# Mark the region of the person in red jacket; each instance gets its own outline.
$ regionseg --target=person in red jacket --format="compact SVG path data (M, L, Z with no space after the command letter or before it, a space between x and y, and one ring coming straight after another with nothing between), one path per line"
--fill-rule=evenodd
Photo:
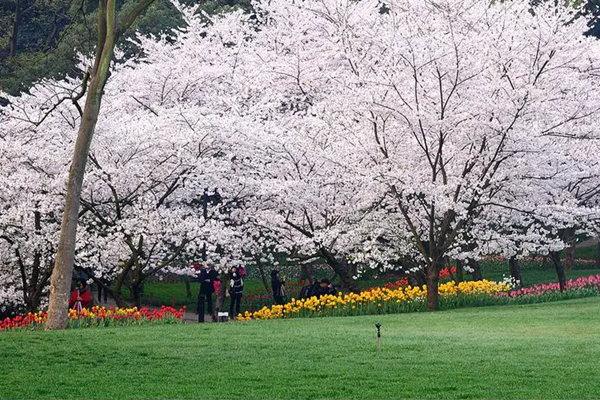
M78 284L78 288L72 292L69 302L69 307L78 311L81 311L82 308L89 308L91 304L91 295L86 283L83 279Z

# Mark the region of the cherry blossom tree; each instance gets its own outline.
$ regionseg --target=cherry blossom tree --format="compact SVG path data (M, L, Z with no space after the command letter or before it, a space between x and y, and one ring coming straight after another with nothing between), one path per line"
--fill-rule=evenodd
M470 234L475 222L491 209L517 209L508 194L516 187L531 184L523 169L543 168L540 151L551 160L582 139L597 139L596 119L599 107L597 70L599 65L597 41L583 36L586 20L575 18L576 9L544 3L532 10L527 2L507 2L490 5L482 2L426 1L387 1L384 10L377 1L307 1L300 3L271 2L260 9L264 18L255 39L249 41L257 58L252 69L269 77L252 81L269 83L262 89L273 102L269 118L287 127L293 119L298 125L317 118L329 128L320 130L320 140L332 142L329 158L350 176L372 184L374 202L387 202L387 221L382 223L408 248L395 248L395 252L409 252L419 258L427 276L428 309L438 309L437 285L438 273L446 256L462 258L474 250L466 244L480 239ZM543 206L545 194L535 192L527 200L536 207ZM588 161L571 157L569 161L576 164ZM292 103L285 112L277 105ZM569 137L567 145L556 137Z

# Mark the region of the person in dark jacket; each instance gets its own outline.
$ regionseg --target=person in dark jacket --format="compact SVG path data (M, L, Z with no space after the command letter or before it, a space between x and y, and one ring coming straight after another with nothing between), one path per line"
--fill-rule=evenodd
M273 295L276 304L282 305L285 304L284 299L285 295L284 280L280 280L278 275L279 271L277 270L271 270L271 280Z
M199 323L204 323L205 307L205 301L208 306L208 313L212 315L212 295L214 292L214 283L217 278L217 273L212 266L212 264L205 264L205 268L201 269L199 278L200 284L200 289L198 299L197 310Z
M315 277L311 277L308 281L308 284L302 287L299 296L300 299L307 299L313 296L317 285L317 283L314 278Z
M240 305L243 292L244 285L243 280L237 268L233 267L231 270L230 275L229 294L230 292L230 309L229 314L231 318L236 318L234 317L240 314ZM233 315L234 303L236 304L236 313Z
M334 297L337 293L337 290L330 280L326 278L323 278L314 292L313 296L319 297L327 295L334 295Z

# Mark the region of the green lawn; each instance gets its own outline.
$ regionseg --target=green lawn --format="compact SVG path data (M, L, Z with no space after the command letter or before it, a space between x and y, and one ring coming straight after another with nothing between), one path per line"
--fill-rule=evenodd
M0 398L461 398L600 398L600 297L582 299L534 305L462 309L442 312L360 317L301 319L243 323L160 326L74 330L58 332L0 332ZM382 322L383 349L377 352L375 322Z
M552 269L545 270L522 270L523 286L529 286L537 284L546 284L554 282L558 282L556 271ZM587 276L600 274L600 269L577 269L573 270L566 270L565 273L567 279L575 279L581 277L587 277ZM488 272L484 271L483 275L486 280L499 281L503 279L503 276L509 276L509 273L503 272L490 271Z

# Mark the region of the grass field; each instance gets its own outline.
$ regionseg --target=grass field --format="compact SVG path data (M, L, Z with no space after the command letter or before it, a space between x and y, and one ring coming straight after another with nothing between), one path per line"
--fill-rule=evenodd
M518 398L600 398L600 297L533 305L462 309L442 312L360 317L302 319L241 323L71 330L59 332L5 332L0 334L0 398ZM383 351L377 352L375 322L382 322Z

